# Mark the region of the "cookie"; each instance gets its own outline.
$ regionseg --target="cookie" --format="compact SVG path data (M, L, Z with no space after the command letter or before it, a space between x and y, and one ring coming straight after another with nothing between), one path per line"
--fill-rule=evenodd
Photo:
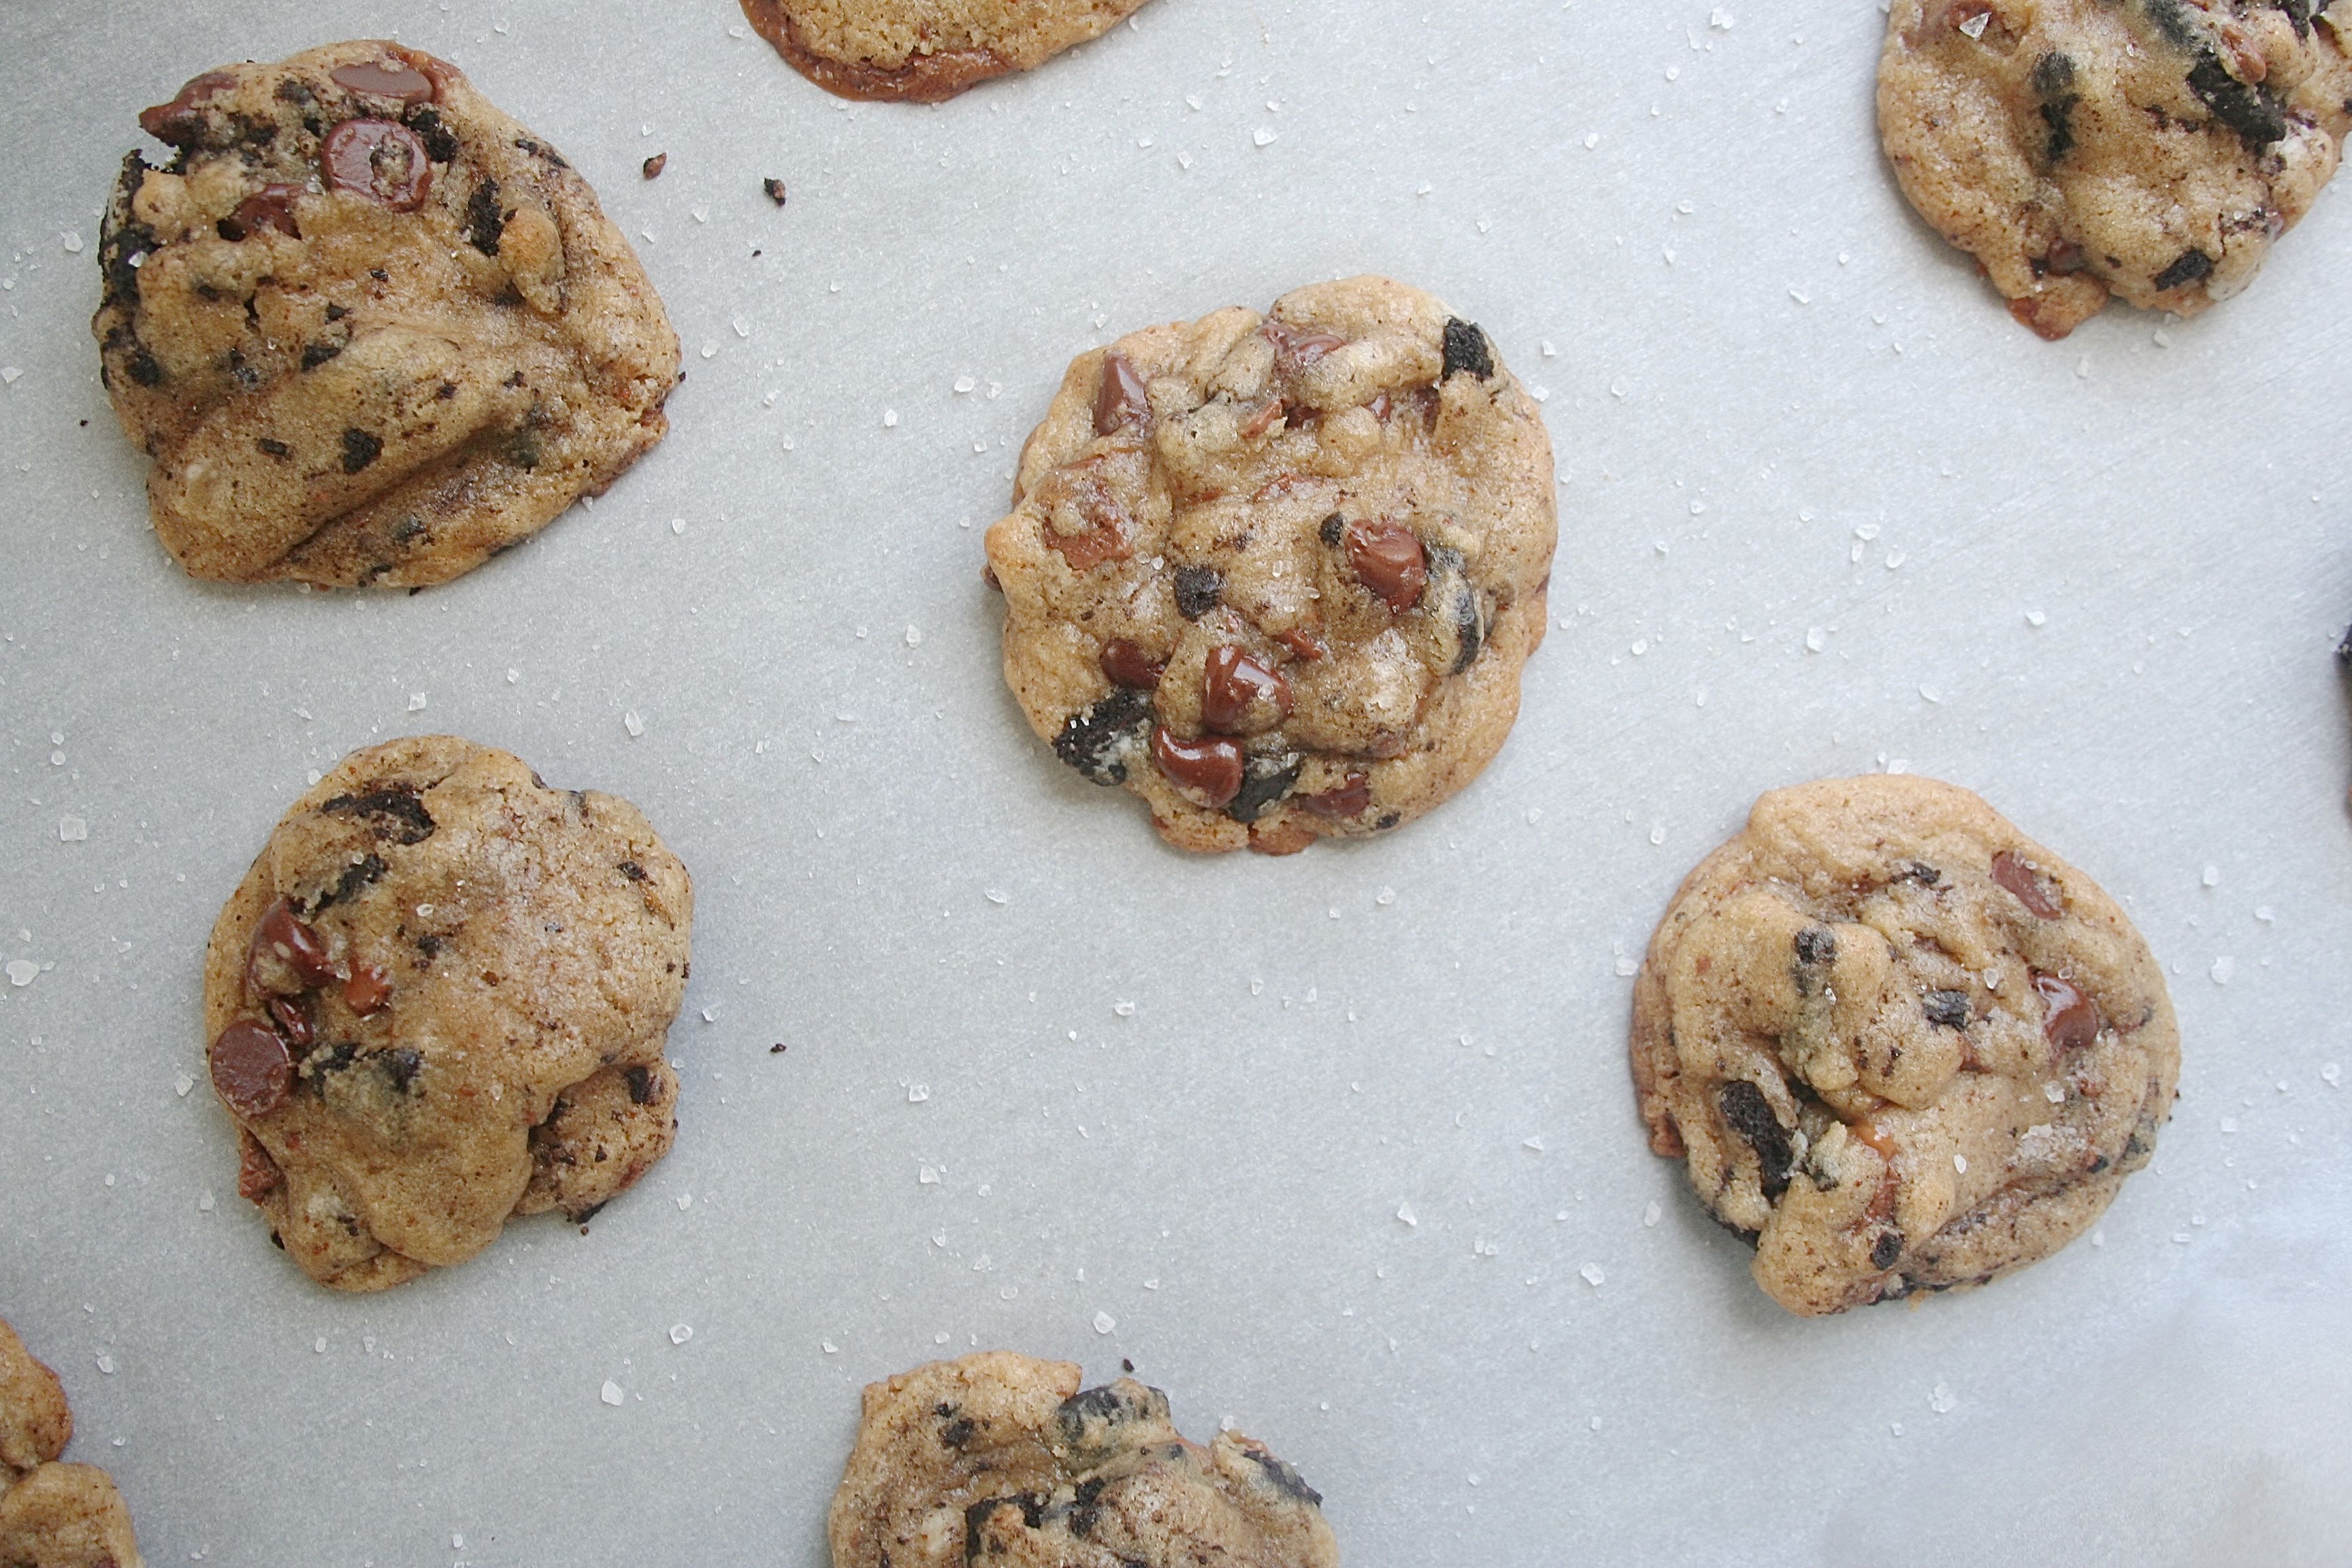
M1144 0L740 0L746 17L793 67L823 89L849 99L933 102L953 97L977 82L1011 72L1030 70L1065 49L1102 34L1139 7Z
M107 1472L92 1466L58 1462L72 1435L72 1421L60 1383L52 1370L31 1356L11 1326L0 1320L0 1568L142 1568L129 1511Z
M678 378L678 345L652 285L586 183L557 152L495 108L449 63L394 44L358 41L205 73L139 118L147 132L177 150L160 170L135 151L127 158L102 226L103 301L93 321L107 389L127 434L153 461L148 489L155 534L191 575L225 582L410 586L446 582L534 533L582 496L600 493L667 431L663 402Z
M859 1436L828 1513L833 1568L958 1568L977 1562L1031 1568L1334 1568L1337 1547L1319 1510L1320 1496L1255 1439L1223 1431L1207 1448L1182 1438L1171 1424L1165 1394L1129 1378L1082 1392L1079 1366L994 1351L928 1364L865 1388Z
M1496 357L1485 333L1424 292L1384 279L1365 277L1297 289L1263 315L1242 307L1138 331L1077 357L1021 456L1013 511L987 531L988 578L1007 601L1003 655L1007 681L1037 733L1083 777L1142 795L1162 837L1187 850L1295 852L1320 837L1375 835L1425 813L1469 784L1500 748L1517 711L1521 667L1541 640L1556 526L1550 444L1535 405Z
M1654 1152L1686 1159L1690 1183L1717 1219L1756 1242L1755 1279L1784 1309L1815 1316L1909 1293L1982 1283L2053 1253L2098 1218L2127 1173L2146 1163L2171 1106L2179 1066L2176 1021L2158 966L2120 909L2090 879L2029 839L1972 793L1921 777L1880 775L1810 784L1761 795L1744 831L1706 857L1685 881L1653 939L1635 983L1631 1065Z
M1904 193L1927 222L1978 259L2018 320L2048 340L2062 338L2116 294L2134 305L2191 316L2246 288L2277 237L2304 216L2337 164L2339 144L2352 121L2352 64L2326 0L1894 0L1877 81L1880 132Z
M261 1207L275 1239L310 1277L343 1291L383 1289L472 1257L499 1234L508 1216L558 1209L582 1224L666 1154L674 1138L677 1081L663 1050L688 975L692 894L688 875L633 805L611 795L551 789L515 756L450 736L392 741L350 755L289 810L215 925L205 963L205 1019L212 1082L240 1129L240 1194Z

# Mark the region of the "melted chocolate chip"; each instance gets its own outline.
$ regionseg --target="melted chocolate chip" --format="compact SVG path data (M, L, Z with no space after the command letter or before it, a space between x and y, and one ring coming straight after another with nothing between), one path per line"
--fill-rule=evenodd
M1139 645L1126 638L1112 638L1104 647L1097 659L1102 671L1116 686L1147 691L1155 689L1164 672L1164 664L1152 659Z
M395 99L404 108L437 98L436 85L433 79L402 60L357 62L334 68L329 75L336 83L355 93L372 97Z
M1990 873L1994 881L2013 895L2035 916L2044 920L2055 920L2063 914L2063 908L2043 888L2033 868L2011 852L2004 850L1995 854L1991 858Z
M352 974L343 986L343 995L346 1006L357 1016L366 1017L383 1010L389 1005L391 991L390 979L383 970L373 965L359 964L353 966Z
M1444 327L1442 381L1466 370L1482 380L1491 379L1495 373L1489 344L1482 330L1473 323L1449 317Z
M1184 741L1161 726L1152 731L1152 753L1162 773L1180 788L1195 792L1210 808L1222 808L1236 798L1244 779L1244 753L1239 742L1226 737L1205 737L1198 741Z
M1097 436L1108 436L1130 425L1148 424L1150 410L1146 384L1126 354L1113 350L1105 356L1093 416L1093 427Z
M1188 620L1197 620L1218 604L1224 582L1223 574L1212 566L1190 565L1178 569L1173 584L1175 602L1180 613Z
M150 135L168 144L184 148L194 145L201 133L203 119L197 106L236 87L238 79L230 71L207 71L187 81L170 102L143 110L138 117L142 128Z
M471 246L486 256L498 256L506 217L499 205L498 182L485 175L476 185L468 199L465 213L464 237Z
M1364 587L1395 614L1409 610L1420 600L1428 579L1427 555L1417 535L1407 524L1388 521L1361 521L1345 525L1343 536L1349 566Z
M259 921L248 951L253 955L269 954L289 966L304 986L316 988L338 978L337 972L316 931L298 916L290 900L281 897L270 905Z
M285 1102L293 1082L293 1064L286 1041L271 1026L253 1019L240 1019L229 1025L213 1042L209 1055L210 1072L218 1095L238 1117L250 1121L269 1115Z
M2166 291L2203 280L2213 271L2215 259L2201 248L2192 247L2184 250L2161 272L2155 278L2153 287L2159 291Z
M413 211L423 205L431 184L432 166L424 145L415 133L399 122L364 118L343 121L327 134L320 163L330 188L352 193L395 211Z
M1750 1145L1758 1156L1762 1190L1767 1199L1776 1199L1786 1190L1793 1163L1792 1143L1788 1131L1780 1125L1761 1089L1748 1079L1733 1079L1724 1084L1717 1095L1718 1107L1727 1125Z
M1128 764L1154 716L1150 695L1139 689L1122 687L1070 717L1053 744L1057 756L1094 783L1111 785L1126 780Z
M298 186L283 184L269 184L259 192L242 200L228 217L220 220L215 228L223 238L240 242L266 229L294 237L300 237L292 205L302 193Z
M1234 644L1224 644L1212 649L1205 661L1202 707L1202 721L1209 729L1230 733L1244 732L1254 719L1262 720L1259 729L1280 723L1290 710L1292 699L1289 684L1281 673Z
M1956 1029L1965 1028L1972 1019L1973 1008L1969 994L1962 990L1938 990L1927 994L1924 1001L1925 1015L1932 1025Z
M2068 980L2059 975L2035 972L2032 983L2048 1007L2043 1026L2044 1037L2062 1049L2082 1049L2093 1045L2104 1024L2096 1004Z
M365 469L380 456L383 447L382 438L355 427L344 429L341 437L342 455L341 465L345 474L356 474Z
M1369 777L1363 774L1353 774L1339 786L1303 797L1304 805L1319 816L1337 820L1351 819L1361 816L1370 805L1371 798Z

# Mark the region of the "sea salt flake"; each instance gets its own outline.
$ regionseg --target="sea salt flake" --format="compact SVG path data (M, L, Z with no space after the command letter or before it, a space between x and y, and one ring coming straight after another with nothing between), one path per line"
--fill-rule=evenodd
M632 738L638 738L643 736L646 728L644 719L633 709L625 711L624 725L626 731Z
M1822 627L1810 627L1804 635L1804 646L1808 651L1817 653L1824 651L1826 634Z
M428 704L427 694L420 692L410 694L407 705L407 710L413 712L425 710Z
M1639 973L1639 961L1630 955L1620 954L1616 959L1614 967L1616 974L1622 977L1632 977Z
M1410 1227L1417 1227L1418 1219L1410 1203L1401 1204L1394 1217Z
M190 1093L194 1086L194 1080L189 1074L182 1073L175 1078L175 1093L183 1099Z
M2234 957L2223 954L2213 961L2210 972L2212 982L2217 984L2228 984L2234 975Z
M85 819L67 815L60 819L58 830L59 840L63 842L76 842L86 841L89 837L89 826Z
M1939 1415L1948 1414L1957 1407L1958 1400L1956 1394L1948 1383L1939 1380L1933 1388L1929 1402L1931 1410Z
M2332 1062L2322 1067L2319 1077L2333 1088L2340 1088L2342 1071L2340 1064Z
M1735 25L1735 18L1731 13L1722 8L1717 8L1710 12L1708 22L1711 28L1722 31L1731 30Z
M102 1374L113 1375L116 1370L113 1360L110 1354L101 1353L95 1358L95 1363Z
M883 425L886 428L896 426L898 421L898 416L896 409L886 409L882 420Z
M1252 139L1255 145L1262 148L1269 145L1277 140L1276 133L1269 128L1262 127L1254 132Z
M1956 1173L1964 1174L1968 1170L1968 1163L1965 1156L1961 1154L1956 1153L1952 1156L1952 1163Z
M940 1173L934 1167L929 1165L923 1165L919 1168L919 1184L938 1184L941 1180Z
M624 1402L624 1392L614 1381L607 1380L603 1384L600 1396L604 1404L614 1406L619 1406Z
M20 988L31 985L40 972L38 963L26 959L17 959L9 962L5 967L5 973L10 984Z
M1651 1200L1645 1206L1641 1223L1646 1227L1654 1227L1662 1217L1662 1205L1655 1200Z
M1990 12L1987 11L1970 17L1958 24L1958 30L1974 40L1980 40L1990 19Z
M1540 1135L1533 1135L1523 1140L1523 1147L1535 1152L1544 1152L1545 1145Z
M908 1102L912 1103L920 1103L927 1102L930 1097L930 1090L928 1084L917 1082L908 1084Z
M1095 1331L1100 1335L1107 1335L1112 1332L1116 1327L1116 1321L1108 1312L1097 1311L1092 1321Z
M1581 1277L1591 1286L1597 1288L1603 1284L1605 1278L1604 1272L1597 1263L1588 1262L1579 1271Z

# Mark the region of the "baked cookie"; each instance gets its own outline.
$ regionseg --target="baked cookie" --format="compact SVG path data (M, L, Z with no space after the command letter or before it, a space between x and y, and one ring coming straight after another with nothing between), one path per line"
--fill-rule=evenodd
M1162 837L1189 850L1293 853L1321 837L1370 835L1423 814L1469 784L1499 749L1517 714L1521 666L1541 640L1556 526L1550 445L1537 410L1481 332L1425 292L1369 276L1294 290L1264 315L1241 307L1139 331L1077 358L1021 456L1013 511L987 531L988 580L1006 596L1003 660L1008 682L1038 734L1086 778L1142 795Z
M2113 1199L2125 1174L2146 1163L2171 1105L2179 1066L2176 1021L2158 964L2120 909L2088 878L2030 840L1970 792L1921 777L1874 775L1767 792L1738 835L1699 863L1675 898L1635 981L1631 1064L1654 1152L1687 1158L1690 1182L1717 1220L1757 1241L1753 1275L1769 1295L1793 1313L1823 1314L1918 1290L1981 1283L2050 1255L2091 1225Z
M931 102L951 98L982 79L1034 68L1062 50L1101 35L1139 7L1144 0L740 0L749 21L796 70L831 92L850 99Z
M142 1568L128 1510L106 1471L88 1465L57 1462L72 1436L72 1420L59 1381L52 1370L31 1356L11 1326L0 1320L0 1568Z
M1208 1448L1181 1438L1171 1424L1165 1394L1128 1378L1081 1393L1079 1366L993 1351L928 1364L865 1388L860 1433L828 1514L833 1568L960 1568L976 1562L1034 1568L1334 1568L1337 1547L1319 1510L1320 1496L1255 1439L1222 1431Z
M551 789L515 756L449 736L391 742L351 754L289 810L215 925L205 963L205 1007L212 1081L240 1128L240 1194L262 1208L276 1240L312 1279L344 1291L383 1289L469 1258L498 1236L507 1217L558 1208L583 1223L667 1153L674 1136L677 1082L663 1049L687 980L693 897L688 874L635 807L614 795Z
M154 460L148 489L156 535L191 575L223 581L408 586L446 582L533 533L583 494L600 493L667 431L663 402L678 378L678 342L635 255L579 174L553 150L488 103L450 64L394 44L361 41L204 73L139 119L147 132L178 150L164 169L130 153L102 226L103 301L94 320L106 385L126 432Z
M1880 131L1903 190L1918 213L1953 243L1975 255L2020 321L2054 341L2104 307L2111 290L2135 305L2190 316L2247 287L2273 241L2304 216L2336 166L2339 144L2352 121L2352 65L2326 0L1894 0L1877 83Z

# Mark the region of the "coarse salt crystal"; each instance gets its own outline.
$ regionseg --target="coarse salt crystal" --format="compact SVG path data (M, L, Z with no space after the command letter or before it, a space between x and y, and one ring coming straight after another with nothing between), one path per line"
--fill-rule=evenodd
M608 1380L603 1384L600 1397L604 1405L615 1406L622 1405L624 1398L624 1393L620 1386L614 1382Z
M87 820L76 816L67 816L60 818L58 836L61 842L76 842L86 841L89 836Z
M1408 1226L1417 1226L1418 1222L1417 1217L1410 1204L1401 1204L1396 1212L1395 1217Z
M9 962L5 967L5 973L11 984L19 988L31 985L40 972L39 965L36 962L26 959L16 959Z
M673 1345L682 1345L693 1337L694 1331L690 1325L681 1322L672 1326L667 1333Z
M632 738L643 737L646 728L644 719L633 709L625 711L624 725L626 731Z
M1254 132L1252 139L1255 145L1262 148L1269 145L1277 140L1276 133L1269 128L1262 127Z
M1093 1320L1093 1326L1097 1334L1107 1335L1112 1332L1116 1327L1116 1321L1108 1312L1097 1311Z
M1990 19L1990 12L1987 11L1966 19L1958 25L1958 30L1974 40L1980 40Z
M1598 1288L1604 1282L1605 1277L1603 1270L1597 1263L1588 1262L1579 1271L1580 1275L1590 1285Z

